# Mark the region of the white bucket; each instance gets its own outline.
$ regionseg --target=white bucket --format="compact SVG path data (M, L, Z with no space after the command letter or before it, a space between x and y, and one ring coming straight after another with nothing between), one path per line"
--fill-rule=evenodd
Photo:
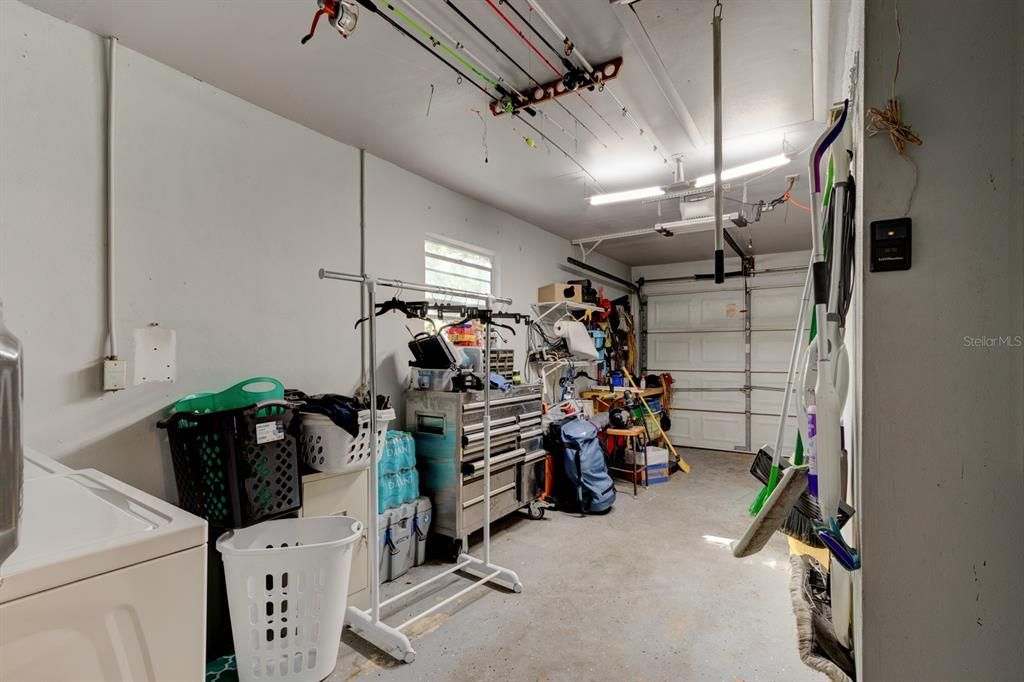
M323 680L335 667L345 613L353 549L362 532L362 522L344 515L267 521L244 529L226 532L215 543L222 555L239 679L243 682L269 680L299 682Z

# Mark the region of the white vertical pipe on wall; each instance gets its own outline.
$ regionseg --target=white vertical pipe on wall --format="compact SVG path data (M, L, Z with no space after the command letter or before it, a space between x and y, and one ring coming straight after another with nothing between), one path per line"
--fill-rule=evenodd
M107 321L108 327L107 336L109 357L117 359L118 353L115 318L115 196L114 188L115 178L115 138L116 116L116 61L118 38L111 36L108 40L108 69L106 159L106 200L107 222L106 228L107 246Z
M818 122L827 123L827 118L832 97L828 86L830 63L829 50L832 0L812 0L811 2L812 102L813 119Z

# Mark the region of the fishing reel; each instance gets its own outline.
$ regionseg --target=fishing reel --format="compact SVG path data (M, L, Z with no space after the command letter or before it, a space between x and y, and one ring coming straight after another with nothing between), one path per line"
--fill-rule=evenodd
M337 30L343 38L347 38L355 29L358 21L358 5L352 0L317 0L318 9L314 15L309 33L300 40L303 45L312 39L319 21L322 16L326 15L331 26Z
M586 72L578 68L574 68L566 71L562 79L564 86L569 90L575 90L582 86L590 85L592 87L590 76Z

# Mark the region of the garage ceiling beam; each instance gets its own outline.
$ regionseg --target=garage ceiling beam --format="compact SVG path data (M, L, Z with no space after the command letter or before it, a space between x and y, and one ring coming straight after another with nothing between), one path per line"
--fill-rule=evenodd
M649 71L665 100L689 138L694 149L703 148L706 143L684 101L677 89L656 48L639 19L634 8L627 4L613 4L612 9L631 42L636 48L642 61Z

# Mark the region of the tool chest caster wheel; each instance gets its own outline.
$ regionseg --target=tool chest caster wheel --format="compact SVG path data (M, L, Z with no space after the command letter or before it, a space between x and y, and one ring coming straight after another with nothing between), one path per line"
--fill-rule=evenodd
M528 517L533 520L539 520L544 518L545 512L545 508L536 500L528 503L527 509Z

